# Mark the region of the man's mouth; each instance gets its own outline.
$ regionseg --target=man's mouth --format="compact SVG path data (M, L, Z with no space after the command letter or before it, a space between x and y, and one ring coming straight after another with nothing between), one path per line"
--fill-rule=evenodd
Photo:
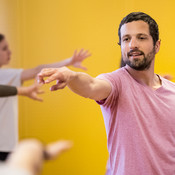
M132 51L128 53L128 56L131 57L137 57L143 55L143 52L139 51Z

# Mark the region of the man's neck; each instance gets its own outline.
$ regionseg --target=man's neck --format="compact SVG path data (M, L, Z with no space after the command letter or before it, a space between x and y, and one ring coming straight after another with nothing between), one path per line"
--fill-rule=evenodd
M150 68L146 70L142 71L138 71L132 68L127 65L125 67L131 76L137 81L141 84L148 86L153 89L157 89L161 87L161 81L159 77L159 76L154 73L154 64L151 64Z

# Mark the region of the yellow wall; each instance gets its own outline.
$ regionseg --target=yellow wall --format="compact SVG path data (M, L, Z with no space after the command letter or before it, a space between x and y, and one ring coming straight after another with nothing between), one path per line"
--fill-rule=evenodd
M162 45L159 53L156 58L156 72L161 73L169 73L175 76L174 62L175 64L174 45L175 13L175 0L149 0L145 1L135 0L125 0L121 1L115 0L45 0L0 0L1 4L5 4L1 13L6 15L0 18L0 24L4 23L8 13L8 24L5 25L5 29L12 27L10 31L6 32L13 50L14 61L12 65L18 67L30 68L41 63L49 63L58 61L71 56L74 50L82 48L88 49L93 55L85 61L84 65L88 67L88 73L94 77L100 73L112 71L119 67L120 57L120 49L117 44L118 40L117 32L118 26L122 18L127 14L133 11L142 11L148 13L158 22L160 29L160 36L162 41ZM49 92L49 85L43 88L46 93L41 96L45 99L43 103L35 102L26 98L20 98L20 138L35 137L40 139L46 143L58 139L69 139L73 141L74 145L73 149L56 161L52 163L47 163L44 167L43 175L59 174L64 175L100 175L104 174L107 157L106 138L104 123L99 106L93 101L82 98L74 94L67 88L61 91L53 92ZM4 29L0 28L3 33ZM30 82L24 85L32 83Z

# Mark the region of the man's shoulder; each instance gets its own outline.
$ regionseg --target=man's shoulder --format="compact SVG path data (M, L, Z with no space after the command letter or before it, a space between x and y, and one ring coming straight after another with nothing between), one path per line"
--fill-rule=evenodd
M165 78L160 76L160 78L162 82L162 84L166 85L167 86L174 87L175 89L175 83Z
M116 79L118 78L116 77L121 77L121 76L126 74L126 71L124 67L122 68L120 68L114 71L106 73L103 73L97 76L97 78L104 78L102 77L106 78L110 77Z

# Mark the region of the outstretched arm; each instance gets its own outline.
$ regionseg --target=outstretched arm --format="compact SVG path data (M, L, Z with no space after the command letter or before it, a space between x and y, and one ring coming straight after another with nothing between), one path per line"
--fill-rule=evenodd
M44 92L39 89L41 85L40 85L36 83L34 84L26 87L20 86L22 87L18 87L6 85L0 85L0 97L5 97L17 95L26 96L34 100L42 101L42 100L39 96L38 98L38 94L40 94Z
M76 49L72 57L59 62L54 63L50 64L46 64L40 65L34 68L23 70L22 74L21 75L21 79L22 83L23 81L35 78L38 73L44 68L50 68L52 67L57 68L65 66L69 66L72 65L72 66L86 70L86 68L82 66L82 64L83 60L90 56L91 55L87 50L81 49L78 53Z
M68 86L72 91L81 96L92 99L98 101L107 98L111 91L111 86L107 81L94 78L85 73L81 72L76 72L72 71L66 67L61 67L63 68L53 68L43 69L38 75L38 82L41 83L49 83L55 80L56 80L56 84L51 87L51 91L56 90L64 88L66 86ZM45 77L49 77L45 80L44 79Z
M33 139L26 139L28 140L21 141L15 150L14 153L11 154L7 161L7 168L17 170L23 170L27 172L31 173L31 175L37 175L41 171L43 163L44 160L48 160L53 159L57 157L63 152L71 148L72 147L72 143L68 141L59 141L52 143L49 144L44 147L40 141Z

